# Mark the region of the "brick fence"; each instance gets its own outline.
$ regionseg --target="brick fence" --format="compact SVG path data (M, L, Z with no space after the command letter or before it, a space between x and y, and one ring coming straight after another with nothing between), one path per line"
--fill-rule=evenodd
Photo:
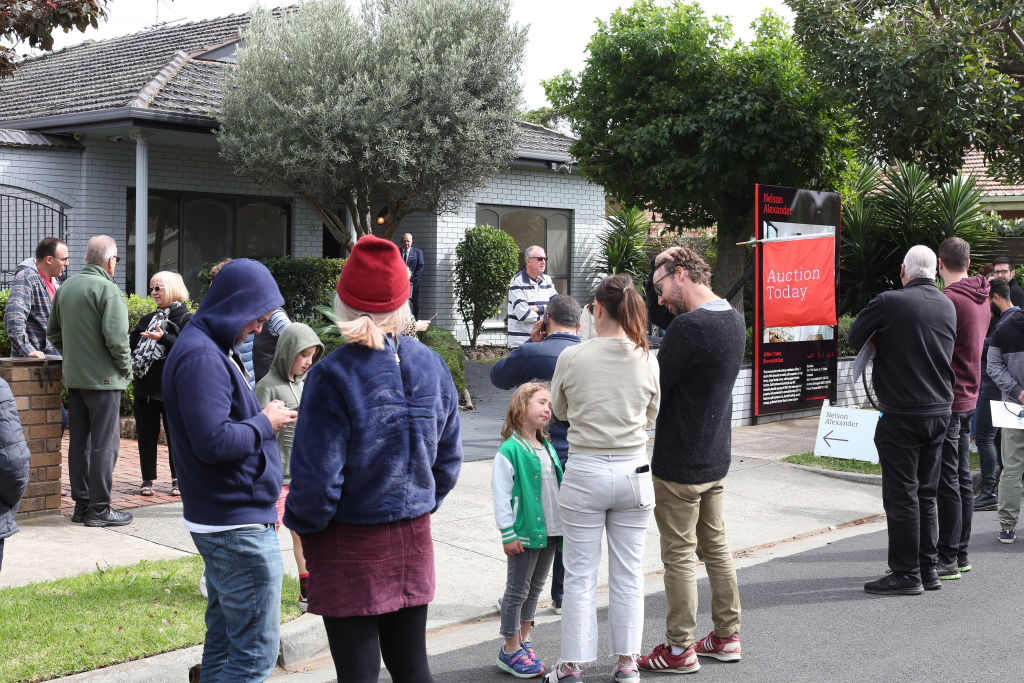
M9 383L15 399L20 421L31 455L28 487L20 505L19 514L28 515L59 511L61 506L61 420L62 362L58 359L0 358L0 376Z

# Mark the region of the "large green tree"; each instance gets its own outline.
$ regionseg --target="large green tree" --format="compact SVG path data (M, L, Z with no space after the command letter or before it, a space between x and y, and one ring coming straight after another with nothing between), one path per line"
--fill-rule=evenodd
M801 52L781 18L767 11L755 24L755 37L750 43L734 42L727 19L706 17L699 5L674 1L667 5L641 0L631 7L616 11L607 23L601 21L588 46L589 55L584 70L576 76L568 72L544 83L549 100L567 117L579 138L572 150L584 174L622 202L652 209L674 228L718 226L718 253L713 280L715 290L723 294L742 275L746 248L735 244L751 236L755 183L826 189L836 188L847 156L842 112L825 96L805 67Z
M943 178L961 169L964 152L973 145L982 150L995 173L1005 178L1024 181L1024 89L1024 38L1024 3L1004 0L785 0L796 11L795 32L819 78L850 106L867 153L882 161L917 161Z
M517 78L524 53L526 30L511 22L508 0L364 0L360 13L352 12L344 0L312 0L278 18L266 10L255 10L234 69L227 75L219 136L223 155L234 163L236 170L261 185L285 184L313 207L342 246L349 242L343 210L353 216L359 236L375 231L390 238L402 217L418 211L435 213L454 210L467 195L488 182L515 154L519 131L516 114L522 89ZM387 220L377 226L374 206L387 205Z
M106 19L106 7L108 0L0 0L0 38L13 44L25 41L30 47L48 51L53 48L53 29L60 28L67 32L74 28L84 32L88 27L97 28L99 19ZM0 45L0 79L13 75L18 57L15 47Z

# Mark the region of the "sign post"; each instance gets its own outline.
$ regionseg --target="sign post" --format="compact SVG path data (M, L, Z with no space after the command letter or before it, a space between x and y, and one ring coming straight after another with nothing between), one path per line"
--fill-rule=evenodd
M839 194L756 184L756 214L754 359L753 407L755 416L818 407L824 402L836 400L838 385L837 361L838 351L837 331L840 200Z

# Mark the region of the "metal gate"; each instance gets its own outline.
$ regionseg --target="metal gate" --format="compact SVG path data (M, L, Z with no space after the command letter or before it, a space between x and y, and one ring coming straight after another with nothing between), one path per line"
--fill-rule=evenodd
M10 288L18 264L25 260L34 258L35 247L41 239L52 236L66 242L67 238L67 218L62 208L55 208L46 204L16 195L0 194L0 242L3 246L0 250L0 289Z

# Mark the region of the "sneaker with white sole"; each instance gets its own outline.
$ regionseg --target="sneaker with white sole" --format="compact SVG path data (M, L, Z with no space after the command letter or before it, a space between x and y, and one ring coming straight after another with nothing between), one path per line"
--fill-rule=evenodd
M618 663L613 674L613 681L616 683L639 683L640 677L636 662L632 660L626 663Z
M517 678L536 678L544 675L544 667L542 663L534 659L522 646L513 653L506 653L501 645L497 659L497 667Z
M570 666L567 670L563 672L561 665L556 665L551 671L547 673L543 679L543 683L577 683L582 681L582 672L579 668Z
M693 643L694 652L699 656L707 656L725 662L739 661L741 657L741 647L738 633L734 633L726 638L719 638L712 632L702 640Z
M645 671L679 673L694 673L700 669L700 665L693 644L679 655L672 654L670 646L660 643L650 654L639 657L637 663L640 669Z
M1011 528L1012 529L1001 529L998 536L998 540L1002 543L1010 544L1015 541L1015 530Z

